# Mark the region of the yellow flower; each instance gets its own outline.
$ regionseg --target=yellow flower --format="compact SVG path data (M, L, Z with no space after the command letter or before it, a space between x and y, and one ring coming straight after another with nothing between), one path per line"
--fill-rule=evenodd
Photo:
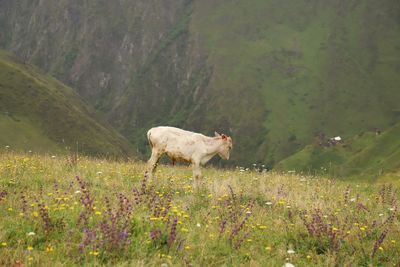
M1 244L4 248L5 246L6 248L7 244L6 242L2 242Z
M96 215L100 215L103 214L99 211L96 211L95 213Z
M9 207L8 210L9 212L13 211L13 208Z
M36 212L33 212L32 214L34 217L38 217L39 216L38 212L34 211Z
M382 248L380 245L379 250L383 251L384 250L383 247Z
M268 245L265 249L268 251L271 251L273 249L269 246Z
M186 251L187 250L190 250L191 247L189 246L185 246Z
M312 257L309 255L306 256L307 259L311 259Z
M28 251L32 251L33 249L33 247L32 246L28 246L27 249Z
M259 228L260 229L266 229L268 227L264 225L260 225Z

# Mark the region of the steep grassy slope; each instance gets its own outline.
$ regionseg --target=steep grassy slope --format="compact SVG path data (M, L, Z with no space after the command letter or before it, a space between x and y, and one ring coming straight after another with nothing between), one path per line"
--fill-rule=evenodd
M190 125L186 123L190 114L199 109L199 104L205 101L203 94L208 75L204 57L195 41L191 42L188 29L191 11L191 1L186 0L150 1L146 0L132 1L117 0L113 1L73 1L63 0L55 2L51 0L37 1L23 0L18 2L6 0L0 2L0 28L5 29L0 34L0 46L13 51L22 59L38 65L72 87L90 103L107 116L110 123L120 130L136 147L140 152L145 153L149 148L144 134L148 128L155 125L164 124L174 125L200 131L201 125L198 120Z
M69 88L32 66L18 63L7 53L0 50L0 145L3 149L7 145L14 149L22 149L43 152L65 152L66 147L71 147L75 152L76 148L83 153L121 156L132 154L132 148L126 140L116 132L98 122L91 116L96 116L78 96Z
M373 1L311 0L288 1L262 0L215 1L211 0L149 1L145 0L135 1L60 1L2 0L0 6L0 45L17 53L23 60L36 63L74 88L99 110L106 114L110 122L133 143L141 153L149 152L144 132L153 125L167 124L211 134L216 130L232 135L234 142L231 164L247 164L263 162L271 166L312 142L314 136L322 132L329 136L341 135L348 138L362 131L367 131L377 127L383 129L400 122L400 89L400 4L399 0Z
M366 133L359 135L333 147L322 147L318 145L309 145L300 151L277 164L277 169L288 169L307 172L313 172L317 169L317 173L328 173L328 174L341 177L346 176L352 176L360 178L375 179L380 176L385 175L389 176L400 170L400 123L384 132L380 135L375 135L375 133Z
M244 153L242 157L268 161L272 164L289 155L311 141L316 134L322 132L329 136L340 135L351 136L374 127L383 128L399 121L400 81L400 5L398 1L264 1L206 1L195 3L192 32L199 34L209 55L208 61L214 71L209 85L215 97L213 107L208 114L210 120L228 121L238 139L247 139L240 151L250 148L254 156Z

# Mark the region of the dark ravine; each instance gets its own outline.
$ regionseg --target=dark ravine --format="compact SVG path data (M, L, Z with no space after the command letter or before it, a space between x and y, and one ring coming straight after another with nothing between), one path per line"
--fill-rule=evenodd
M72 87L106 117L111 124L130 140L141 154L148 153L145 131L155 125L171 125L211 134L216 130L232 135L235 145L231 164L265 163L270 167L311 143L316 135L322 132L328 136L339 135L349 138L361 132L376 128L385 129L400 121L398 105L400 98L398 87L400 80L400 3L395 0L377 2L372 0L360 1L323 0L289 2L260 0L246 1L179 0L101 1L1 0L0 6L0 46L15 53L21 60L36 64Z

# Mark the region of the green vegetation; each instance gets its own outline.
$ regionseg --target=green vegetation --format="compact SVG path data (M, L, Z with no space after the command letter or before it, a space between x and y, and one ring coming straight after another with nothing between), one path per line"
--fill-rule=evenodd
M396 177L395 173L400 169L400 124L397 124L380 134L369 132L360 134L334 146L326 147L317 144L309 145L300 151L277 164L276 168L283 170L294 170L309 173L317 173L321 174L326 173L338 177L350 177L373 180L381 176L391 176Z
M158 182L154 184L143 177L145 165L139 162L116 162L82 157L72 158L60 155L53 157L30 154L19 154L3 151L0 155L0 249L0 265L67 266L98 265L117 266L159 266L163 264L178 266L282 266L286 261L298 266L390 266L399 264L400 254L400 240L398 206L399 193L397 185L359 183L331 180L322 177L300 176L291 174L267 173L244 169L228 170L204 169L205 182L194 189L190 168L161 165L157 172Z
M151 126L164 125L176 126L210 135L216 130L233 136L234 148L231 160L224 164L250 166L254 163L263 163L270 168L312 143L315 136L323 133L327 136L340 136L349 139L361 132L371 131L375 128L385 130L399 122L400 82L400 5L398 0L374 1L310 0L282 1L273 0L203 1L183 0L169 4L165 2L105 1L35 1L24 0L20 1L1 1L0 6L0 24L3 30L0 36L0 46L16 53L18 57L38 65L68 84L105 116L109 122L132 143L135 150L145 157L148 152L148 145L144 134ZM329 161L348 162L340 156ZM351 172L336 170L342 174Z
M83 153L95 155L122 156L132 155L132 149L128 142L114 130L96 121L96 114L69 88L30 65L19 63L5 52L0 51L0 147L9 146L14 149L29 150L36 152L67 152L68 148L73 151L77 150Z
M61 147L52 140L46 136L42 129L39 128L38 125L32 124L30 120L23 117L20 117L0 115L0 147L4 148L7 146L11 146L10 148L22 151L27 150L44 153L49 152L62 152Z
M400 74L399 63L400 25L396 15L400 8L398 1L377 2L373 1L316 1L312 2L306 1L206 1L195 2L191 32L200 38L209 55L208 63L213 69L210 87L213 92L213 108L208 110L210 120L227 121L239 146L233 159L243 163L265 162L272 166L312 142L314 136L322 132L329 136L339 135L349 137L364 131L371 131L376 127L384 129L398 122L400 118L396 112L400 98Z

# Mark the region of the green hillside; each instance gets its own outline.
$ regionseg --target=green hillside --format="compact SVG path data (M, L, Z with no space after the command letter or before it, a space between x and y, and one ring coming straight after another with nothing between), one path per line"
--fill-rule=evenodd
M324 147L316 144L307 146L300 151L277 164L276 168L283 170L293 170L311 173L327 174L340 177L357 177L359 178L373 180L381 176L394 176L400 169L400 122L386 131L379 135L371 132L360 134L341 143L330 147Z
M33 66L19 63L6 52L0 51L0 148L4 149L7 145L10 149L40 152L66 152L66 149L78 150L83 153L120 156L132 154L132 149L130 145L124 138L108 127L103 125L91 116L96 116L72 90Z
M315 136L322 133L328 136L342 136L347 138L375 128L384 129L400 122L400 2L396 0L375 1L311 0L286 1L268 0L215 1L211 0L183 0L171 2L135 1L55 1L6 0L0 2L0 46L17 54L19 58L39 66L73 88L108 119L109 123L125 136L142 155L149 153L145 133L148 128L158 125L172 125L210 135L216 130L231 135L234 141L234 148L231 159L227 164L238 165L265 164L271 167L311 143Z
M264 0L250 1L196 1L191 31L200 35L209 54L208 63L213 66L214 72L209 86L214 93L213 109L209 110L209 120L229 121L228 126L235 129L240 146L238 158L242 161L251 159L274 164L311 142L320 131L330 136L342 135L351 136L363 131L387 127L400 120L399 104L400 100L400 23L399 19L400 5L398 1L268 1ZM251 147L249 152L241 153Z

